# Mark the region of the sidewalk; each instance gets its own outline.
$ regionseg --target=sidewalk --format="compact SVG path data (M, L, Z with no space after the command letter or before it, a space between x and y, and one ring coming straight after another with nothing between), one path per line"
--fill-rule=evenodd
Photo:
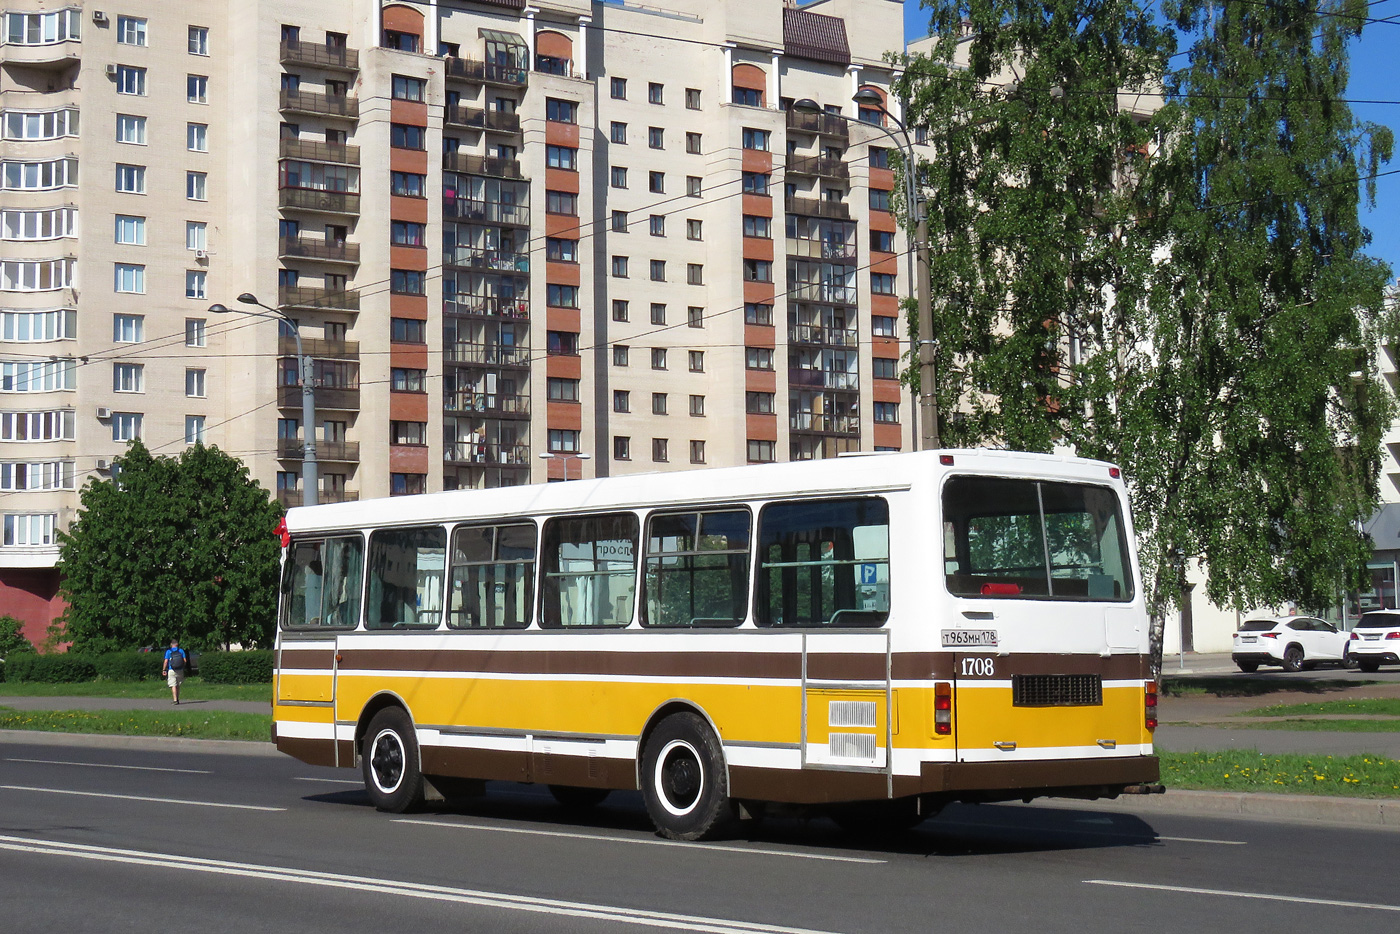
M0 689L0 706L21 710L159 710L222 711L271 714L271 702L224 700L202 700L197 697L184 697L177 709L170 699L135 698L73 697L66 696L50 697L6 697Z

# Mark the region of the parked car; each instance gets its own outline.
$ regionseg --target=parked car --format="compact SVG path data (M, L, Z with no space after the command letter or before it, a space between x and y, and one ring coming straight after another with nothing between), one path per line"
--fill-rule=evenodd
M1360 618L1351 634L1348 646L1350 657L1363 672L1376 672L1382 664L1400 664L1400 610L1365 612Z
M1243 672L1254 672L1262 665L1280 665L1286 671L1293 672L1313 667L1320 662L1331 662L1345 665L1348 660L1348 634L1325 620L1306 616L1285 616L1246 620L1234 635L1232 659Z

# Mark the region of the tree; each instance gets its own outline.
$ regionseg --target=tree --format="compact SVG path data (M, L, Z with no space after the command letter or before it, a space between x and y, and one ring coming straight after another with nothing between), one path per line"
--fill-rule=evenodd
M934 51L911 61L903 82L913 121L945 134L934 159L919 168L930 203L934 312L945 444L1001 444L1035 451L1064 446L1123 465L1129 482L1159 659L1165 613L1180 598L1181 561L1196 559L1208 573L1206 594L1214 603L1242 609L1289 600L1311 607L1327 606L1340 587L1359 584L1370 548L1358 528L1377 502L1381 431L1394 413L1369 355L1400 328L1382 301L1387 267L1361 253L1368 239L1357 217L1363 179L1391 154L1385 129L1357 124L1344 103L1348 38L1360 32L1363 0L1345 0L1320 12L1304 0L1181 0L1165 8L1189 44L1185 57L1171 56L1176 39L1135 1L924 0L933 10ZM960 46L957 26L966 20L973 35Z
M65 635L79 651L105 651L161 643L175 636L192 648L226 647L232 643L261 648L271 644L275 614L279 551L275 528L283 510L249 474L241 462L216 448L194 445L177 457L154 457L138 440L117 461L114 479L88 482L81 494L82 511L70 531L60 535L61 590L69 605L63 620Z

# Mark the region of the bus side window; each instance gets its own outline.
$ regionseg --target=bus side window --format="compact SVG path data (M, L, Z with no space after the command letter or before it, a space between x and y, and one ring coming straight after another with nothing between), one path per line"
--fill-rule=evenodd
M455 629L521 629L529 626L533 596L536 534L532 523L514 525L459 527L453 534L452 569L448 608L448 627Z
M550 519L545 524L542 552L542 575L540 625L544 628L623 627L632 622L636 587L636 563L639 523L634 513Z
M366 617L366 629L437 628L441 619L446 550L446 531L440 526L415 528L377 530L371 534L369 552L369 581Z
M311 627L354 628L359 622L363 549L360 537L345 537L319 541L298 541L291 546L291 554L286 564L283 586L284 604L282 626L290 629Z
M645 564L643 625L653 627L704 627L737 626L744 621L747 603L750 532L750 517L746 509L675 514L656 514L650 517Z
M760 564L755 602L758 626L882 626L889 615L889 533L888 504L880 498L776 503L765 508L760 516L759 533Z

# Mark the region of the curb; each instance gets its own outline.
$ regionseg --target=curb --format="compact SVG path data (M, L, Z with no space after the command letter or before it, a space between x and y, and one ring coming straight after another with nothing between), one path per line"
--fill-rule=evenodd
M1124 796L1114 800L1099 800L1072 804L1066 801L1038 800L1034 803L1069 808L1087 806L1148 814L1171 814L1279 821L1294 823L1338 824L1400 829L1400 799L1392 798L1375 799L1273 794L1269 793L1174 790L1169 787L1165 794L1152 796Z
M80 746L89 748L124 749L143 751L184 751L208 754L224 754L278 757L283 755L270 742L202 739L175 737L133 736L118 734L91 734L20 730L0 730L0 744L21 744L45 746Z

